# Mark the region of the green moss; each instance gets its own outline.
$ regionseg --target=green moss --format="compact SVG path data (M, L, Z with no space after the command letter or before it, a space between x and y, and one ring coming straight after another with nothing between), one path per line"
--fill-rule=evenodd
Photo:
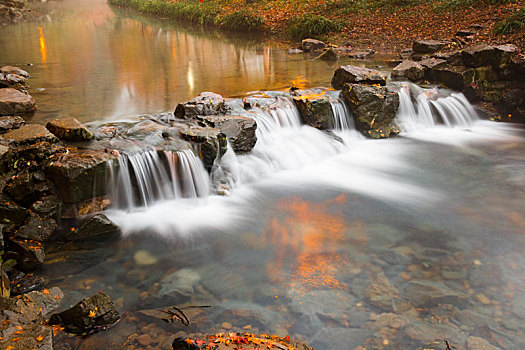
M306 14L292 20L287 29L288 35L295 40L301 40L307 38L319 38L328 33L338 31L342 28L342 24L328 19L322 16Z

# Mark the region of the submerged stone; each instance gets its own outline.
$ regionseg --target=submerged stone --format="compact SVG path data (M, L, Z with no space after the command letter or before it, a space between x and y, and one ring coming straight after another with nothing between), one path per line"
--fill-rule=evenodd
M47 123L46 128L57 137L62 140L77 142L84 141L88 141L94 138L92 133L88 130L75 118L70 117L66 118L53 120Z
M383 73L379 71L361 67L350 65L340 66L335 72L331 82L332 86L336 89L343 89L344 84L348 83L373 84L385 85L387 76Z
M436 306L439 304L449 304L457 306L463 304L467 301L467 297L465 294L459 293L443 284L437 282L421 280L423 281L410 281L404 292L405 297L414 305L418 307L427 307Z
M339 58L338 53L332 48L330 48L326 50L316 58L327 61L335 61L339 60Z
M5 116L23 114L33 111L35 108L35 101L28 93L24 92L11 88L2 88L0 91L0 116Z

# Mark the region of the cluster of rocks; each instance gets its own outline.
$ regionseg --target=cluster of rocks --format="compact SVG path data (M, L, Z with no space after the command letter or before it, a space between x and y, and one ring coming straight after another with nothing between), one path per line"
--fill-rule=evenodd
M0 0L0 25L10 24L15 23L23 19L24 14L24 10L26 6L26 0Z
M322 60L331 61L337 61L341 57L346 57L356 59L368 59L373 57L376 51L372 49L354 50L351 45L346 43L339 46L331 45L327 44L320 40L308 38L303 40L298 49L292 49L288 51L291 54L307 53L307 54Z
M392 77L410 80L416 82L424 81L441 84L446 87L463 92L471 102L484 102L492 104L502 116L512 118L509 120L524 121L525 109L525 60L519 57L517 47L511 44L494 46L486 44L477 44L458 49L448 41L422 40L414 42L412 48L403 50L400 57L404 60L393 69Z
M9 66L0 67L0 116L27 115L35 110L35 100L26 92L29 75L27 72L17 67Z

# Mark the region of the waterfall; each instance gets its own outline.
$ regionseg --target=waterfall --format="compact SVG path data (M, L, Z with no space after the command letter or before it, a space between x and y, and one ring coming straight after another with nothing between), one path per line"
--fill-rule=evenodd
M277 132L283 128L296 128L301 126L301 118L299 112L290 98L283 97L279 97L274 104L267 108L263 109L258 107L254 107L250 116L256 120L257 124L257 136L262 137L273 132Z
M334 117L334 131L339 132L351 131L355 130L355 129L351 113L349 109L343 99L340 91L337 91L335 96L331 96L330 101Z
M163 151L149 150L129 155L123 154L110 171L110 181L112 189L112 195L113 205L118 208L129 209L142 206L150 206L156 201L183 198L193 198L206 196L209 192L209 177L200 160L190 150L176 151Z
M423 89L413 84L407 84L403 85L399 93L400 100L400 104L396 119L404 132L410 132L442 125L449 127L468 127L479 118L474 109L462 93L456 93L440 89Z

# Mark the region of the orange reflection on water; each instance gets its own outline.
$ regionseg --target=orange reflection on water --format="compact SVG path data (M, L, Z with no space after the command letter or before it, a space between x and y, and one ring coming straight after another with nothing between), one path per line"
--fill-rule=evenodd
M38 27L40 33L40 37L39 41L40 45L40 50L42 57L42 62L45 63L47 59L47 52L45 40L43 33L43 29L42 27Z
M345 239L345 232L347 228L343 214L338 207L346 202L346 195L343 194L335 198L321 203L313 203L296 196L284 199L277 203L277 209L283 213L283 217L273 219L263 233L265 240L273 245L275 252L275 257L267 267L267 272L270 279L278 283L283 283L292 288L297 289L343 288L344 284L337 277L345 263L346 257L338 251Z

